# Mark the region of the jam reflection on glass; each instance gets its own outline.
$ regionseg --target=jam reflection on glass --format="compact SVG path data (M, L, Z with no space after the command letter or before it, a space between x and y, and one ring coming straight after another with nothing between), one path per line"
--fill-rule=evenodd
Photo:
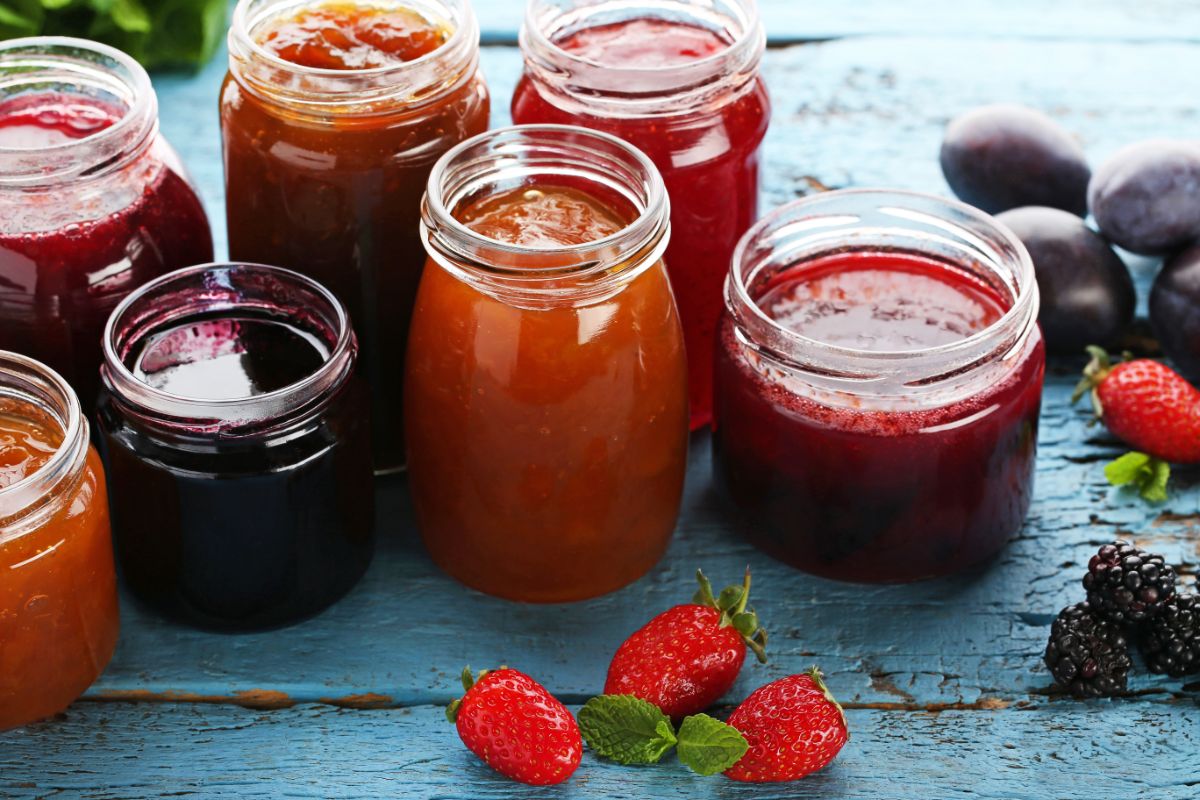
M658 167L671 199L672 236L665 258L682 321L688 356L690 414L692 429L708 424L711 416L713 343L723 304L722 289L736 243L757 217L759 176L759 149L769 122L770 108L765 86L758 77L732 97L713 103L711 107L684 113L619 116L562 107L551 91L526 74L517 86L512 103L512 118L517 124L538 123L574 124L614 134L644 151ZM603 66L630 71L629 95L638 95L635 70L668 70L720 54L731 45L725 34L685 22L651 18L636 18L580 29L554 41L560 49Z
M1001 377L972 396L941 405L899 397L887 409L856 403L853 398L822 398L787 379L779 369L750 355L727 317L718 336L715 453L718 482L730 496L745 534L769 553L808 572L835 579L870 582L915 580L955 572L988 559L1020 528L1030 504L1043 369L1043 344L1037 327ZM804 264L803 272L782 271L755 298L758 307L779 325L826 344L870 351L909 351L957 342L1000 320L1011 304L987 284L935 260L903 253L851 252Z
M107 315L126 294L145 282L177 267L212 261L213 249L207 218L174 153L159 139L148 153L113 175L81 179L42 191L25 191L11 198L0 198L5 217L0 222L0 348L19 352L46 363L69 380L87 410L95 403L101 358L100 341ZM121 118L125 111L95 98L61 92L22 94L0 103L0 148L51 148L103 132Z

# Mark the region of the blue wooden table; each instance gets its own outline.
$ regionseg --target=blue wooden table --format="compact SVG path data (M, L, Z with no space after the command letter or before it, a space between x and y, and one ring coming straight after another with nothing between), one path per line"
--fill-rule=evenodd
M87 696L58 719L0 735L0 797L38 797L585 798L1195 798L1200 796L1200 684L1134 674L1129 697L1083 704L1052 694L1040 658L1054 613L1079 597L1078 576L1095 547L1123 535L1165 554L1193 584L1200 559L1200 475L1184 472L1171 502L1154 508L1106 487L1100 467L1120 449L1067 402L1077 362L1055 363L1045 393L1035 503L1024 531L986 573L912 586L859 588L810 578L771 561L733 536L711 489L707 436L695 436L682 516L670 553L645 579L607 598L573 606L534 607L502 602L464 589L435 570L416 538L402 480L380 484L382 544L368 576L344 601L311 622L273 633L235 636L204 634L163 622L124 598L122 643L109 669ZM1126 142L1154 136L1198 136L1200 105L1200 3L1189 0L1024 0L836 1L761 0L773 42L764 67L776 106L766 149L764 208L824 186L888 186L946 193L936 160L942 126L954 113L985 101L1015 100L1045 109L1078 134L1096 162ZM573 706L601 690L609 656L622 639L654 613L689 596L696 566L723 582L735 578L747 563L754 569L759 613L772 632L770 664L748 666L728 700L736 702L761 683L819 663L846 709L853 738L832 767L796 784L759 787L694 777L675 762L638 770L600 763L589 754L571 783L553 789L528 789L495 776L461 746L441 707L458 693L458 670L506 663L529 672ZM224 252L216 99L224 55L197 76L156 76L163 126L199 183ZM514 45L519 0L476 2L486 38L483 65L496 100L494 122L502 125L521 61ZM1132 263L1143 291L1157 264L1140 259Z

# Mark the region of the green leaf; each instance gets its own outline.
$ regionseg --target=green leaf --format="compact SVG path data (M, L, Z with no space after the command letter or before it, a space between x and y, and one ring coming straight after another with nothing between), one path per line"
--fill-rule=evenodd
M747 741L741 733L731 726L704 713L684 718L678 733L678 755L681 761L698 774L708 776L727 770L739 761L749 748Z
M1104 469L1105 476L1112 485L1117 486L1129 485L1135 487L1142 498L1151 502L1164 502L1169 498L1166 490L1170 475L1170 467L1168 463L1144 453L1134 451L1125 454L1106 465Z
M138 0L114 0L111 10L111 17L116 26L122 30L129 32L142 33L148 33L151 29L151 19L146 10Z
M6 0L0 3L0 36L7 38L37 34L41 29L43 13L41 8L35 0Z
M676 737L670 720L659 708L644 700L628 695L602 695L588 700L577 716L582 735L589 747L599 755L622 764L656 764L666 752L676 744Z

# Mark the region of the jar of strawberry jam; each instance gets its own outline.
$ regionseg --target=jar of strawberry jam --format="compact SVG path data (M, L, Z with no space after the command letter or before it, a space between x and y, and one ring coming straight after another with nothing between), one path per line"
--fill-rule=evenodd
M682 320L687 345L692 429L708 424L711 416L713 342L723 303L722 288L736 242L757 218L760 149L770 118L768 95L758 71L766 40L753 0L638 0L618 3L611 0L530 0L520 40L526 68L511 103L514 122L574 124L614 134L644 151L658 167L671 199L672 238L665 257Z
M405 415L411 488L420 532L435 562L450 574L473 588L511 599L536 602L574 601L610 592L640 577L661 557L673 530L682 493L688 436L686 366L681 327L661 256L669 238L668 201L658 172L645 156L614 137L578 128L537 126L503 129L479 136L450 151L433 170L423 210L423 233L430 258L420 286L409 344Z
M205 628L260 629L290 623L319 612L347 592L365 572L373 551L373 487L366 389L356 372L356 342L345 307L325 288L297 273L262 265L214 264L180 270L153 281L129 296L114 312L106 328L99 417L107 466L116 551L127 583L140 598L169 615Z
M376 469L386 472L403 466L402 401L403 362L411 313L425 255L418 233L421 197L433 163L452 146L487 128L490 101L479 67L479 31L467 0L240 0L229 36L230 68L221 97L230 256L234 259L278 265L303 273L330 288L348 307L362 346L362 364L371 386Z
M89 443L89 426L77 397L62 377L42 364L15 353L0 350L0 730L29 723L60 712L87 689L103 671L113 653L118 635L118 607L104 474L99 457Z
M102 329L109 313L133 288L172 269L212 260L213 245L206 215L175 154L158 132L156 97L145 70L127 55L99 43L74 39L46 37L0 42L0 346L41 360L67 379L89 412L95 403Z
M1044 346L1037 323L1038 292L1030 257L1014 235L983 213L959 203L923 195L883 191L841 191L819 195L784 206L759 222L740 243L726 287L727 313L720 329L716 369L714 454L717 480L728 496L747 536L769 553L808 572L836 579L870 582L911 581L955 572L990 560L1021 527L1032 497L1037 426L1044 367Z

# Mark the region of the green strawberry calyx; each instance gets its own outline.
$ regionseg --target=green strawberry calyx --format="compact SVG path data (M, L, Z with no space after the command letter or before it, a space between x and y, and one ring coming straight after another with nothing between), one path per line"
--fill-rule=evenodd
M461 678L464 694L469 693L473 687L487 675L491 672L496 670L481 670L477 676L473 675L470 666L465 666L461 674ZM459 698L449 703L446 709L446 715L449 722L456 723L459 709L463 698ZM507 666L501 666L499 670L507 669Z
M757 615L748 604L751 585L751 572L747 566L742 584L728 586L715 596L709 580L699 568L696 575L699 587L692 600L694 604L710 607L720 612L720 627L732 627L739 633L745 644L755 655L761 664L768 662L765 650L768 637L766 630L760 627Z
M806 673L811 679L816 687L824 696L826 700L836 708L847 731L847 738L849 738L849 727L847 723L844 710L840 704L833 696L825 682L823 675L817 666L813 665Z
M1085 394L1089 395L1096 419L1103 417L1103 408L1097 392L1098 388L1111 372L1114 365L1112 357L1102 347L1091 345L1085 349L1090 358L1083 371L1083 376L1076 386L1071 397L1071 404L1077 403Z

